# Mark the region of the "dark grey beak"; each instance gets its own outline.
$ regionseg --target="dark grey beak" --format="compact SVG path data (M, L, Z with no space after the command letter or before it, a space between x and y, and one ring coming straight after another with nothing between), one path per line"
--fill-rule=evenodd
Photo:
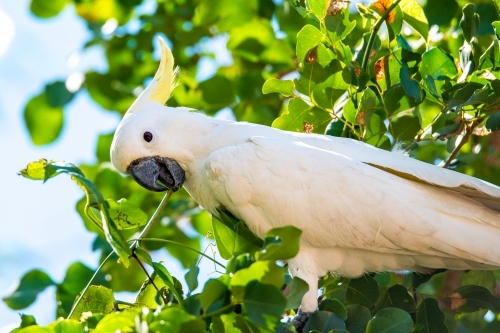
M127 171L136 182L145 188L149 190L158 192L165 191L172 188L174 192L178 190L182 187L185 177L185 173L184 171L175 160L158 156L154 156L152 157L146 157L135 160L128 167Z

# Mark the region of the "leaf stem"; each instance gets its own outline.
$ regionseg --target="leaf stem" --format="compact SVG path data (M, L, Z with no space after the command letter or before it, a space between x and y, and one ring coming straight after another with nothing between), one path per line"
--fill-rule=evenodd
M401 0L394 0L394 1L388 8L380 17L374 25L373 25L371 33L363 57L362 64L362 68L365 72L367 69L368 62L369 58L369 55L377 34L381 26L392 10L398 5Z
M137 238L136 241L152 241L168 243L175 244L195 252L204 257L208 259L225 269L226 269L226 266L225 266L211 257L204 253L181 243L169 240L162 239L156 238Z
M80 295L73 305L71 310L68 316L67 315L67 319L70 319L81 300L100 270L104 265L111 257L116 252L112 251L103 261L96 270L95 272L85 287L80 294Z
M169 189L169 190L165 196L164 196L156 210L144 228L141 232L136 239L136 241L132 243L131 247L133 254L135 249L139 246L139 240L147 235L155 223L166 206L170 198L173 193L173 189Z
M96 218L91 210L89 210L90 206L87 204L86 204L84 209L84 213L98 228L103 234L105 234L101 221L100 221L97 219Z

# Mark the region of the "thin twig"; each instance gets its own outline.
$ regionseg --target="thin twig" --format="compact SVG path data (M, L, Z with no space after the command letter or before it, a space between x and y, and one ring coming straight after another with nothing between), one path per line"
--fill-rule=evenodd
M205 257L212 261L226 270L226 266L225 266L211 257L200 251L194 249L186 245L174 241L156 238L138 238L137 241L152 241L168 243L175 244L184 248L189 249L199 254L200 255Z
M168 304L167 300L163 296L160 292L160 289L157 287L149 273L144 266L142 262L137 256L134 252L131 256L131 257L135 259L139 265L146 275L148 279L153 286L160 295L165 304Z
M460 142L455 148L450 155L444 165L443 168L448 168L457 155L461 149L469 140L470 136L475 128L482 120L483 119L477 119L472 122L470 126L466 126L466 132Z
M144 237L147 235L162 212L166 206L170 198L173 193L173 189L169 189L169 190L166 195L165 195L154 213L144 228L141 232L136 239L137 239L137 241L132 244L130 248L132 249L132 253L134 253L135 248L137 248L139 244L138 240Z

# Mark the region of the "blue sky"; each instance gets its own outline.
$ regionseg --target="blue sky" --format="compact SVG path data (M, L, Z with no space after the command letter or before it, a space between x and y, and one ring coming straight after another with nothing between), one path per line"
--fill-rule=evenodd
M44 184L22 178L16 173L31 161L43 158L79 163L93 163L97 134L113 132L120 120L116 114L104 111L94 104L85 93L81 93L65 108L65 124L61 137L53 144L41 147L34 146L31 142L23 121L23 107L28 98L39 93L47 82L55 80L65 80L70 74L105 66L104 57L97 48L77 57L80 48L90 36L84 22L76 17L73 7L69 6L57 17L47 20L40 20L29 13L29 0L0 0L0 151L4 157L0 166L0 205L1 209L0 236L0 296L6 295L16 286L16 282L24 273L33 268L39 268L49 273L55 281L61 281L67 266L74 261L81 261L92 267L96 267L98 256L91 252L92 235L86 232L74 208L76 202L82 195L81 190L67 177L63 176L55 178ZM21 312L35 315L40 324L46 324L53 320L55 311L54 288L50 288L39 296L35 304ZM19 315L0 302L0 333L8 332L19 324ZM172 262L171 267L173 275L181 274L179 266Z

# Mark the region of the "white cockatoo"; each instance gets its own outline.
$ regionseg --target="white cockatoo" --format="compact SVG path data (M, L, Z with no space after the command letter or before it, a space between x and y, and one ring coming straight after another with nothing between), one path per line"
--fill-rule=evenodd
M177 190L182 186L207 211L217 216L217 209L225 210L244 222L260 239L272 228L292 225L303 230L298 256L288 261L290 274L301 278L309 284L309 290L302 299L302 312L316 311L318 278L330 272L349 277L358 277L367 272L406 270L424 272L439 268L458 269L500 269L500 188L472 177L415 160L402 154L385 151L355 140L322 135L294 133L259 125L216 119L190 109L164 106L176 84L172 52L160 38L162 56L160 66L153 80L132 105L117 128L111 148L111 161L118 171L128 174L144 187L153 191Z

